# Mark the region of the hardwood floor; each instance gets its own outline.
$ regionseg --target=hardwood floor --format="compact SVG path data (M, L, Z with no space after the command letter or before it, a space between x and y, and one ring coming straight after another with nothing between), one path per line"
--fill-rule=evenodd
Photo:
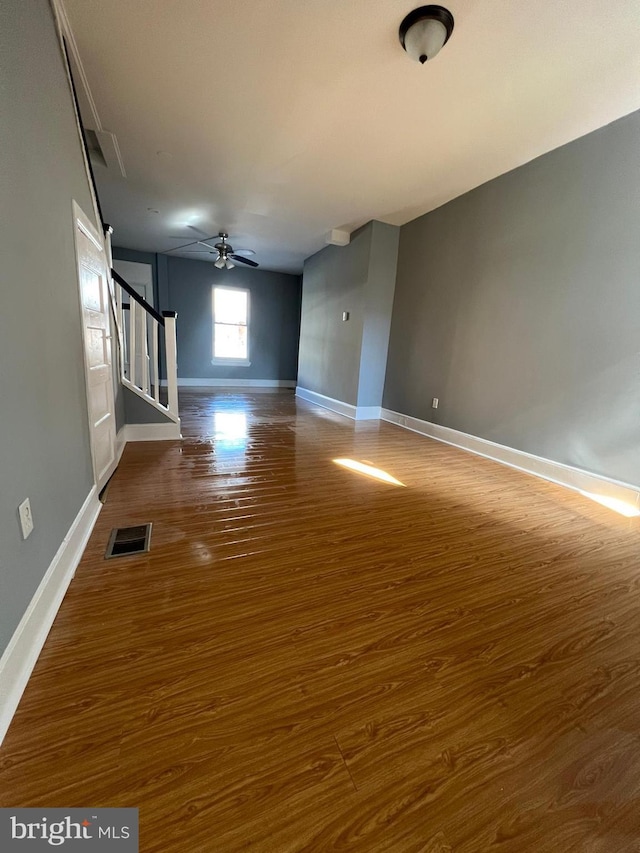
M384 423L354 423L283 394L226 391L214 394L181 393L184 441L128 445L80 567L72 583L0 754L0 806L139 806L142 850L150 853L348 851L403 853L551 852L624 853L640 850L640 525L561 488ZM150 554L107 561L102 558L111 527L149 522L154 524ZM382 483L333 464L341 456L382 468L405 485Z

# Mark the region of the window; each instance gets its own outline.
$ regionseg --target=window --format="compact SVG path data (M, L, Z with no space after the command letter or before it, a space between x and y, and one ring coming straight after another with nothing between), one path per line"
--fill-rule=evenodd
M213 287L213 362L233 365L249 365L248 331L249 327L249 290L237 288Z

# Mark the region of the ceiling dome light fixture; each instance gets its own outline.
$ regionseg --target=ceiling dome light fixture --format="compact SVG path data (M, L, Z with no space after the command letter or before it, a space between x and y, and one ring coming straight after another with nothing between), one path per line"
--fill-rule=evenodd
M399 36L402 46L411 58L423 64L428 60L433 59L449 39L454 27L454 17L447 9L437 5L430 5L416 8L406 16L399 27Z

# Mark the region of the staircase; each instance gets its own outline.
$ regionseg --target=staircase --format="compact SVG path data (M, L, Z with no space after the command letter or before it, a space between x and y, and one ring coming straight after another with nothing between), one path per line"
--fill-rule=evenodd
M168 421L178 425L177 436L180 436L177 387L176 312L168 311L159 313L141 297L129 283L113 269L111 237L114 229L104 220L81 112L69 57L67 42L63 37L62 42L87 172L90 182L96 218L102 225L109 277L109 293L117 340L119 373L122 385L141 398L164 415ZM125 294L130 298L127 302L124 298ZM166 399L163 393L166 385ZM125 323L125 313L129 314Z
M119 341L121 383L176 423L180 421L178 409L177 379L176 312L166 310L160 314L150 305L112 268L111 273L115 288L115 310ZM160 391L166 383L166 401ZM123 298L128 295L128 302Z

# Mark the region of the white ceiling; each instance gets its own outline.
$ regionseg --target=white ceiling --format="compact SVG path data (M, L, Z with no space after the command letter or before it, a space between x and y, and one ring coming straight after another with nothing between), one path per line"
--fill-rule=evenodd
M373 218L400 225L490 179L640 107L640 5L635 0L451 0L446 4L456 18L453 36L437 58L423 66L408 59L396 36L401 19L420 3L403 0L64 0L100 124L117 138L127 178L116 168L96 168L105 217L115 225L114 244L150 251L165 251L200 236L228 229L234 248L252 248L262 268L298 272L304 259L322 247L328 230L345 226L349 231Z

